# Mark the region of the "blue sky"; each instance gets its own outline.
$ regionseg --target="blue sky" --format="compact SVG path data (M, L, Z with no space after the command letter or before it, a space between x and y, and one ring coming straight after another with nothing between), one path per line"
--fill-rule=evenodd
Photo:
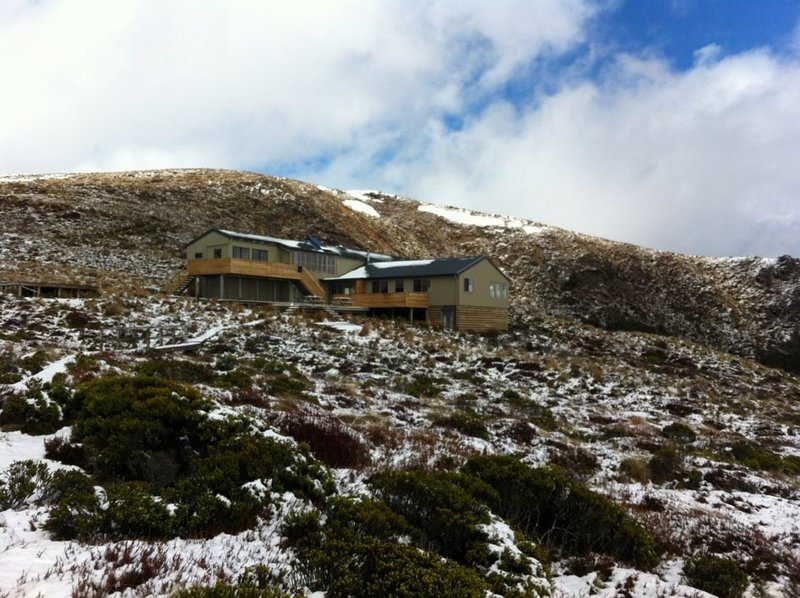
M0 6L0 59L5 77L0 101L0 174L192 167L236 168L293 177L336 188L376 188L432 202L522 217L599 236L662 249L706 255L800 255L800 64L800 3L780 0L453 0L298 0L294 2L155 0L5 0Z

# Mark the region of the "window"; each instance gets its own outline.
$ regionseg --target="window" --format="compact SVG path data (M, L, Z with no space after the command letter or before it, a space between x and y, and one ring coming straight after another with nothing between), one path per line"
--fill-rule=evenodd
M402 280L397 280L396 279L394 289L395 287L395 292L396 292L400 293L404 291L404 281Z
M213 250L213 257L219 259L217 258L222 258L222 248L216 248L214 249Z
M194 254L194 258L197 259L202 259L204 254L202 253L204 252L197 252Z
M490 298L497 299L507 299L507 284L502 282L491 282L489 288L490 294Z
M304 267L315 272L333 275L337 274L337 266L336 257L328 254L299 251L293 251L291 255L292 263L295 265Z
M250 259L250 249L245 247L234 246L232 252L233 258L238 259Z
M414 279L413 284L413 292L427 292L430 287L430 279Z
M264 262L268 261L268 251L261 249L252 249L252 259L258 261L264 261Z
M464 292L471 293L474 291L474 279L469 278L465 278L463 279L464 285Z
M372 280L372 293L388 293L388 280Z

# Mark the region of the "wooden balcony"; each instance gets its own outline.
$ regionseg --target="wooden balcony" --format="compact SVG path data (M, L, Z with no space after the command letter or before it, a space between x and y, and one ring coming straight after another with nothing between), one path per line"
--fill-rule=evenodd
M359 293L344 295L335 295L331 298L333 303L337 303L348 302L354 306L373 309L378 308L429 308L429 298L427 293L423 292L402 292L400 293Z
M314 276L307 270L292 264L228 258L217 258L213 259L198 259L190 260L187 265L188 276L202 276L226 274L234 275L280 279L297 281L306 291L310 295L322 297L326 296L325 290Z

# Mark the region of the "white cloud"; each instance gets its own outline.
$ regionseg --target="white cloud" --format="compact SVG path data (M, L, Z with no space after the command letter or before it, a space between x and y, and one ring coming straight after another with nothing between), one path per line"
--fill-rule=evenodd
M613 78L601 84L586 83L566 89L546 99L540 107L522 114L502 104L487 111L456 136L444 135L436 138L434 151L418 169L411 192L428 199L516 215L619 240L701 254L800 254L800 241L795 234L800 224L800 173L795 158L800 152L800 64L782 62L761 50L713 62L701 61L687 73L670 72L663 63L643 62L627 56L619 61Z
M0 64L4 64L4 93L0 94L0 170L6 172L129 167L141 155L142 163L159 163L157 156L183 163L197 159L210 166L255 166L266 163L290 162L357 146L366 138L376 136L389 143L443 113L462 110L466 92L485 93L485 87L503 80L509 72L551 47L562 48L581 39L583 21L592 14L581 0L529 2L514 0L489 5L476 1L457 3L422 0L370 2L348 0L281 3L238 0L149 2L142 0L56 0L29 5L16 0L0 22Z

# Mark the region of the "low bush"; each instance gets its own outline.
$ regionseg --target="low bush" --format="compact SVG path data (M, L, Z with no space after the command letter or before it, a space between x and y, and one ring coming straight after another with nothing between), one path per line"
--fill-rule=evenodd
M478 545L487 541L487 535L478 526L489 523L489 511L485 503L474 496L494 496L492 490L477 480L461 474L445 472L435 473L408 471L384 472L369 480L376 493L392 510L401 516L413 526L415 542L425 550L438 552L444 556L466 564L472 564L473 549Z
M679 422L675 422L664 427L661 432L664 437L672 441L686 444L690 444L696 441L698 435L688 426Z
M0 427L18 429L26 434L33 435L51 434L62 426L61 411L58 405L45 397L40 389L36 387L32 387L23 395L14 394L7 396L2 404L2 409L0 413Z
M678 452L674 446L669 445L658 449L648 463L651 474L652 481L657 484L662 484L669 481L682 479L686 473L683 455Z
M400 391L418 398L425 397L436 397L443 391L443 381L427 374L415 374L413 378L401 386Z
M450 428L455 429L465 435L487 440L489 439L489 432L481 416L471 410L458 410L445 415L440 415L433 418L432 422L434 426Z
M174 381L194 384L198 383L209 384L214 381L217 375L212 368L205 364L187 360L174 360L159 359L155 360L151 360L138 366L137 371L141 376L158 377Z
M684 570L689 584L699 589L723 598L741 598L748 585L748 576L738 563L733 560L713 555L703 555L692 558L687 562Z
M326 522L323 526L317 514L296 515L287 519L283 532L297 556L296 571L302 584L315 591L322 591L330 598L346 597L362 598L378 596L414 597L418 596L457 597L484 597L488 588L475 571L431 553L422 552L416 547L397 543L400 535L407 525L382 503L369 500L354 501L347 499L340 499L331 503L326 513Z
M747 442L739 442L732 445L730 449L730 455L736 461L752 469L784 473L791 475L800 475L800 457L793 456L783 457L759 446L753 443Z
M298 441L307 443L315 457L330 467L343 468L343 467L361 469L370 463L369 447L359 434L348 427L338 419L324 412L309 411L300 409L294 409L277 414L274 422L281 431Z
M40 505L48 503L52 490L52 475L45 463L31 460L15 461L0 475L0 511L8 509L19 509L32 505Z
M468 461L463 471L480 479L494 490L496 498L489 503L492 511L519 527L527 535L539 539L552 549L564 555L577 556L594 553L609 554L643 569L649 569L658 563L654 539L619 506L555 468L530 468L511 456L481 456Z
M81 472L73 470L58 470L53 476L52 488L54 505L43 528L52 533L55 539L60 540L76 539L87 540L96 538L103 527L103 514L100 500L95 491L94 484L90 477Z

